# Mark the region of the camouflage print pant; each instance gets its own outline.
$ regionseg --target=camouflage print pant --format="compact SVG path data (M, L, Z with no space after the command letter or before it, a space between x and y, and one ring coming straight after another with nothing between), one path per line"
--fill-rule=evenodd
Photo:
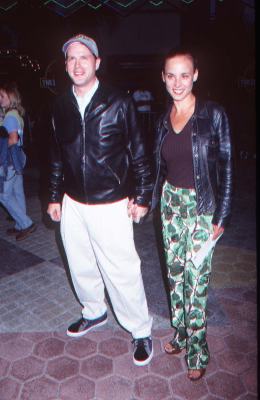
M186 348L186 356L188 368L193 369L205 368L209 361L209 352L206 340L206 307L213 249L206 256L200 265L196 267L192 260L195 254L201 247L213 232L212 223L212 215L197 215L196 204L196 194L194 189L183 189L177 188L165 181L162 194L161 205L161 214L162 218L164 246L167 266L170 291L172 319L172 324L176 331L173 343L181 348Z

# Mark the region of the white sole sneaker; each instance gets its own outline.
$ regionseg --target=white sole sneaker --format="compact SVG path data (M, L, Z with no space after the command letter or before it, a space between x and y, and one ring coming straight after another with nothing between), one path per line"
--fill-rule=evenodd
M142 361L137 361L133 356L133 361L136 366L144 366L150 363L150 362L153 357L153 348L149 356L146 360Z
M81 337L87 334L87 333L95 328L105 325L107 323L108 319L105 320L97 324L92 326L85 330L80 332L72 332L68 329L66 333L68 335L66 336L77 338Z

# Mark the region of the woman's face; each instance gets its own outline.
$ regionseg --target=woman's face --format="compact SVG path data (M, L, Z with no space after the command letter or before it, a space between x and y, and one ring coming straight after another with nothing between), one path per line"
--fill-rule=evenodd
M181 101L185 99L192 92L193 84L197 79L198 75L198 71L196 68L194 71L194 66L192 60L189 56L183 55L177 55L172 58L167 59L165 65L164 71L162 73L162 78L166 86L166 89L174 101Z
M0 90L0 106L4 109L9 107L10 105L10 101L9 97L5 91L4 90Z

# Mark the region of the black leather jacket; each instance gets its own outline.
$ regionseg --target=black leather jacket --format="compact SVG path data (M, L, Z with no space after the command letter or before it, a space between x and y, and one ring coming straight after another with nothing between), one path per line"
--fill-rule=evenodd
M61 202L63 191L76 201L84 203L95 204L113 202L128 197L135 197L135 203L142 205L149 205L151 201L152 190L153 186L150 166L145 152L142 135L137 122L136 110L130 97L100 83L89 104L86 108L83 120L79 111L76 99L71 89L62 96L57 98L53 107L51 143L50 203Z
M196 100L195 112L192 118L192 146L195 188L197 197L197 210L198 214L213 214L213 218L212 223L224 227L230 214L231 206L232 182L232 166L231 147L230 128L227 116L223 108L217 104L210 101L204 102ZM164 161L161 156L161 150L163 141L169 130L168 123L172 105L167 112L158 122L156 133L155 153L156 163L156 181L153 194L152 205L152 209L155 208L160 198L161 190L166 174L166 166Z

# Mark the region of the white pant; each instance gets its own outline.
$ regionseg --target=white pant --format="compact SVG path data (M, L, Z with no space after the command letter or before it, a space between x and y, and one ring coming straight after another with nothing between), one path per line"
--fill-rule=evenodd
M93 319L99 317L105 313L107 309L104 292L104 283L109 294L114 311L120 324L136 338L146 337L151 334L152 319L148 313L147 303L140 268L140 260L135 248L133 234L133 227L131 219L127 216L127 199L122 200L114 203L97 205L88 205L76 202L66 195L63 200L61 224L61 234L69 265L72 279L76 293L83 307L82 313L84 318Z

